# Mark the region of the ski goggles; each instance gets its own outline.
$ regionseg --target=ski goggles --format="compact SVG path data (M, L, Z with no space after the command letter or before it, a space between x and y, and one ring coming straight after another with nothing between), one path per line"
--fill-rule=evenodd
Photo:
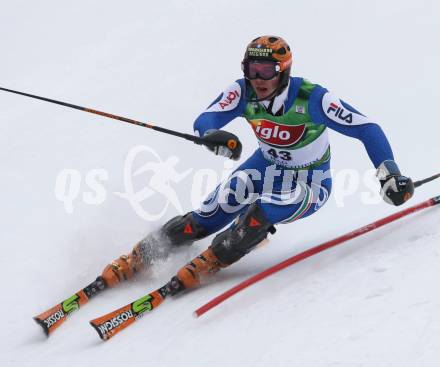
M274 79L281 70L280 64L278 62L270 61L242 61L242 69L246 78L250 80L258 79L267 80Z

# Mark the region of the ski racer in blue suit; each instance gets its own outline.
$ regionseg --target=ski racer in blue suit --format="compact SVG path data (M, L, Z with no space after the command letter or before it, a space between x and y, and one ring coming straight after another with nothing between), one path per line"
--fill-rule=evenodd
M332 184L330 173L330 161L331 155L327 128L361 141L377 171L382 188L380 192L387 203L401 205L413 195L414 187L411 179L402 175L396 163L389 142L378 124L335 96L326 89L303 78L290 76L292 54L289 46L281 37L263 36L255 39L248 45L242 64L244 78L233 82L194 122L195 133L204 139L214 153L234 159L239 159L242 147L236 136L222 129L237 116L245 118L258 140L259 148L243 163L236 169L226 182L219 185L202 204L200 209L172 219L161 228L158 234L149 236L137 244L131 253L116 260L105 269L102 276L108 285L113 286L122 280L131 278L135 272L144 268L156 259L165 256L168 250L192 243L222 229L232 222L234 223L216 235L208 249L182 268L161 291L163 297L175 294L198 285L202 277L234 263L248 253L267 237L268 233L275 233L275 224L292 222L311 215L322 207L330 195ZM169 249L165 251L158 243L169 243ZM235 145L230 146L229 141L236 141Z

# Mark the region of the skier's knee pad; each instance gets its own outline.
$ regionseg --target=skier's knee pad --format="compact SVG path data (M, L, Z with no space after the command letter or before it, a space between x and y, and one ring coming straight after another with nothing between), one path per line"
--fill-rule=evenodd
M266 219L262 210L255 202L249 208L244 214L239 217L237 224L220 233L215 237L211 246L212 251L221 263L229 265L235 262L248 253L257 245L266 238L268 233L275 234L275 227Z
M208 232L199 224L195 221L191 211L183 216L179 216L175 217L170 220L163 226L161 230L162 234L166 236L170 241L172 246L189 245L195 241L203 238L207 236Z

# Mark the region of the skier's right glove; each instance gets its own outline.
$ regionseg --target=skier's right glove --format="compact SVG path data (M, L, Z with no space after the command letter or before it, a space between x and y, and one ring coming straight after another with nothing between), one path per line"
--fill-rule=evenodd
M396 163L392 160L388 160L381 163L377 170L377 176L381 184L381 194L385 202L398 206L404 203L412 197L414 192L414 185L411 178L401 175L400 171Z
M242 150L242 145L237 136L229 132L223 130L211 129L206 131L203 137L203 142L210 151L214 152L214 154L222 156L227 157L233 160L237 160L240 158Z

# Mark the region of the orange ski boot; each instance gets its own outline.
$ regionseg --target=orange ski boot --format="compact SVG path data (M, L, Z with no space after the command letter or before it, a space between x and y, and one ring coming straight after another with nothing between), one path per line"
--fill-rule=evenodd
M141 245L139 242L133 249L130 254L121 256L110 264L105 267L102 273L102 277L108 287L113 287L123 281L127 280L132 279L135 274L136 273L144 269L144 261L141 250Z
M161 289L161 293L164 298L169 295L173 296L187 289L197 287L203 279L208 277L213 274L217 273L220 269L226 267L227 265L222 264L213 253L211 248L209 248L179 270L176 276L173 276L171 280Z
M208 277L218 272L222 268L228 266L220 263L220 262L214 254L211 248L209 248L183 267L178 271L177 276L184 285L185 289L192 288L198 286L203 279Z

